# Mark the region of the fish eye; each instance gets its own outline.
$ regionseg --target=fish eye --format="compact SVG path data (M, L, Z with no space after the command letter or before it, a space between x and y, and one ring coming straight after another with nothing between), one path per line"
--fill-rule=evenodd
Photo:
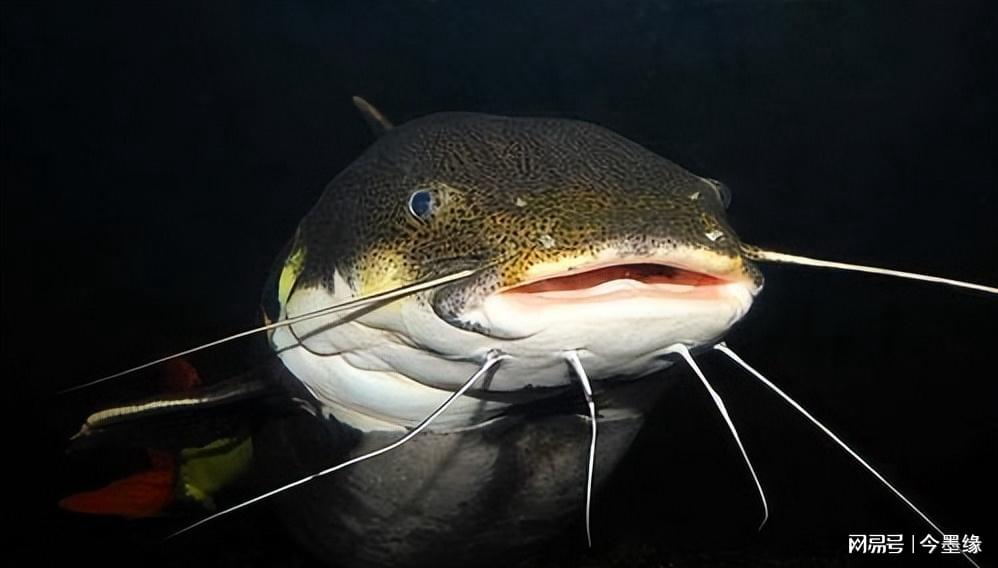
M726 210L729 206L732 198L731 193L727 186L718 180L706 178L701 178L709 184Z
M431 192L423 190L418 190L411 194L408 201L408 208L410 213L417 219L421 221L428 221L433 212L435 205Z

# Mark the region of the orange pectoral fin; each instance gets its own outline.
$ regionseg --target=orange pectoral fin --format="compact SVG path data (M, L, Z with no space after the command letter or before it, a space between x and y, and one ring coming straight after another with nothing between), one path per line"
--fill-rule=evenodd
M73 494L59 501L59 507L73 512L102 515L115 515L127 518L145 518L159 515L163 509L173 501L176 478L175 457L164 452L150 452L153 464L152 468L113 482L100 489Z

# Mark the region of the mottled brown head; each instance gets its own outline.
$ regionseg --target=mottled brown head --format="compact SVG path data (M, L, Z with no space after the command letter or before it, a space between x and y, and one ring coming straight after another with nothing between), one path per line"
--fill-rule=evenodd
M758 279L757 273L740 258L738 238L725 220L722 188L604 128L575 120L539 118L511 118L468 113L433 114L390 130L328 185L319 202L301 223L295 247L302 255L300 284L331 284L336 270L357 294L367 294L463 268L493 266L476 279L450 287L436 296L435 307L446 319L457 321L469 303L485 294L596 263L674 257L674 265L714 276Z

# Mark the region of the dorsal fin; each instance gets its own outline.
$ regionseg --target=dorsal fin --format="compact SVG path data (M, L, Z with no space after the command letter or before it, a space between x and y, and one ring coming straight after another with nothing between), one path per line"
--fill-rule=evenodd
M353 96L352 100L354 104L361 113L375 137L380 137L395 126L381 112L364 99L358 96Z

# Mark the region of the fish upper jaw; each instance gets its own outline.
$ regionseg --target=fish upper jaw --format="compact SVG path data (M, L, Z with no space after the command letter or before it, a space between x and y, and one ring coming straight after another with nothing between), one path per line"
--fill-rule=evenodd
M484 275L479 281L440 290L434 303L436 312L452 325L493 337L512 340L533 335L563 319L594 318L608 323L627 314L629 308L649 301L650 313L665 317L679 317L683 310L699 313L706 311L730 311L737 322L763 287L762 275L755 266L743 258L692 247L673 247L653 254L636 254L608 248L596 254L572 256L532 265L511 283L503 284L494 274ZM640 310L631 315L640 317Z
M557 303L589 303L608 302L629 295L673 295L677 298L711 300L729 283L744 288L753 297L761 291L763 283L761 272L750 262L737 255L729 255L702 248L671 245L650 251L627 245L607 246L595 252L566 255L515 270L515 277L504 266L495 266L481 272L472 279L443 287L434 292L430 303L438 316L455 327L502 339L513 339L532 334L535 330L525 331L529 326L498 326L494 324L503 318L492 318L486 304L501 305L493 296L520 299L523 308L529 305L538 310L543 310Z

